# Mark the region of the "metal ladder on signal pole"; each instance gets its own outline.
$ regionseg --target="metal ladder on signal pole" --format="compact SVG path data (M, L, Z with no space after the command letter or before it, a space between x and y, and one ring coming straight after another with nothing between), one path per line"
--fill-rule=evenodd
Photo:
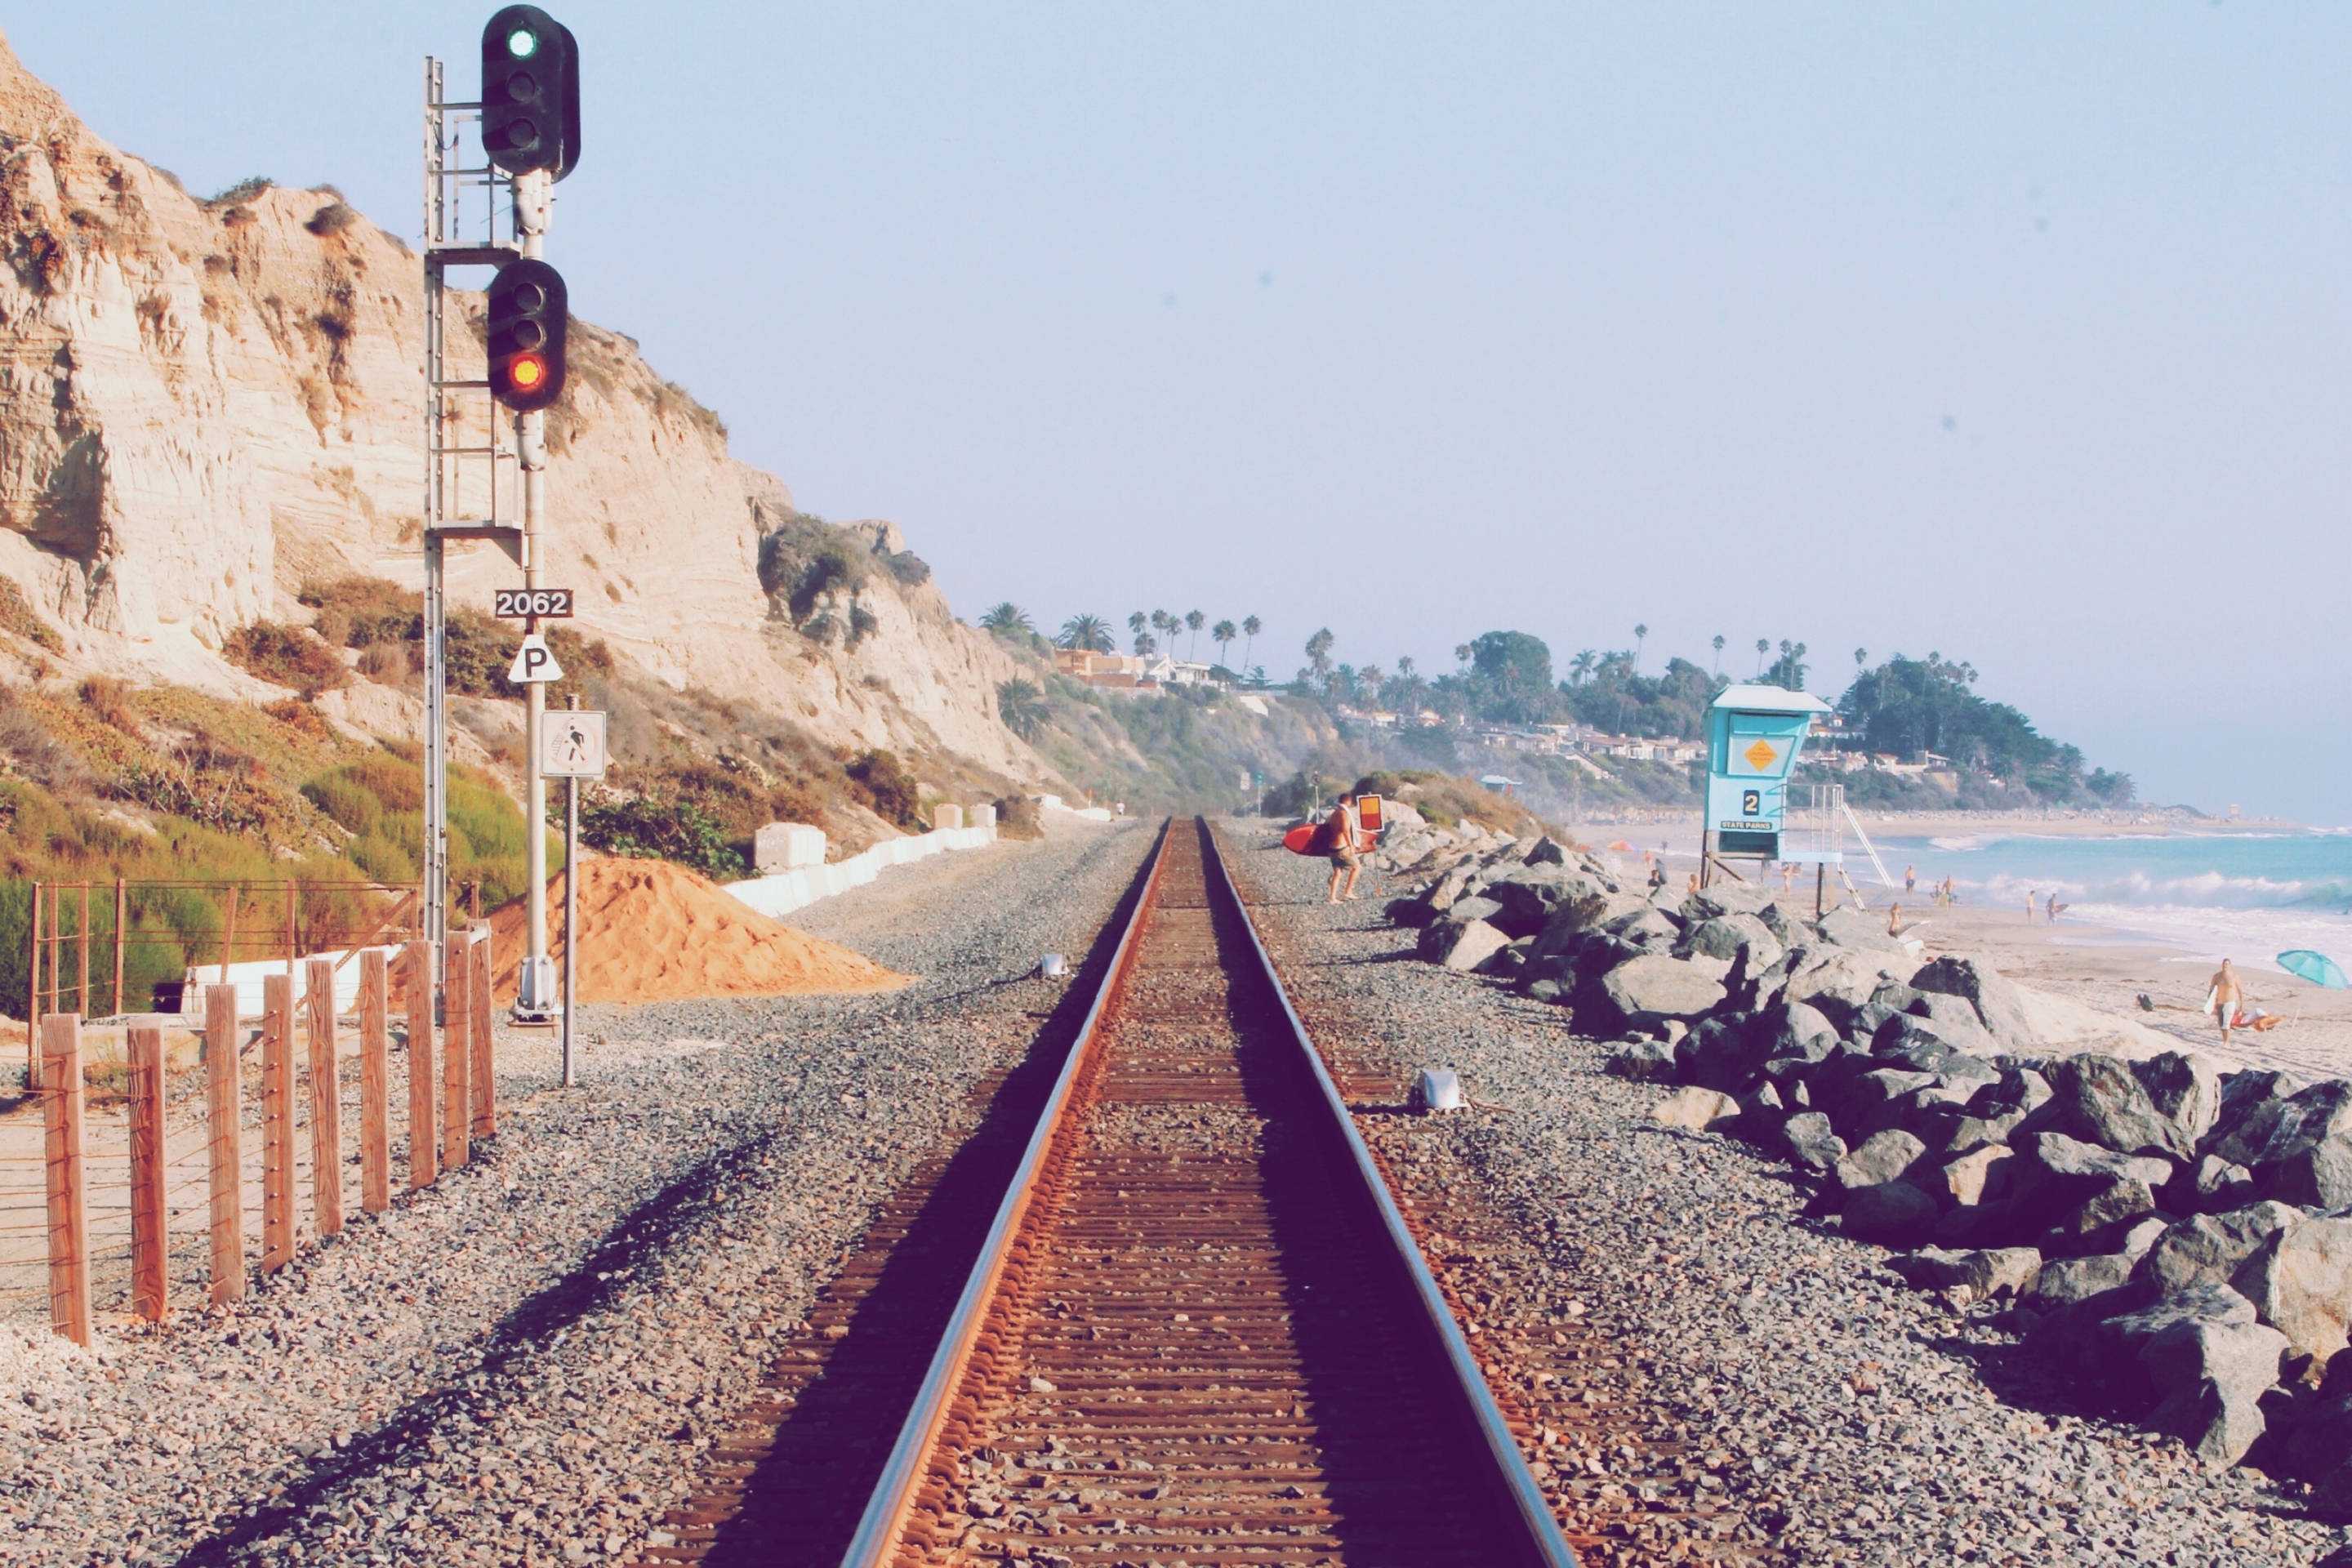
M425 484L422 521L425 574L425 745L424 763L424 932L439 963L448 929L447 763L446 547L455 542L490 541L524 565L524 532L518 513L521 490L519 452L504 432L487 379L452 374L447 350L448 268L503 266L521 254L520 246L496 238L499 213L513 209L513 181L476 147L472 163L466 156L465 129L480 125L480 104L446 100L442 61L428 56L425 71L424 221ZM470 239L467 193L478 193L479 231Z

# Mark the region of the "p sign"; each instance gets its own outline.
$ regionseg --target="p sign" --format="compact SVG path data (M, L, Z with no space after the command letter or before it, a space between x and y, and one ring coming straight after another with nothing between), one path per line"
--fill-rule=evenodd
M524 637L508 674L509 682L518 684L551 683L563 679L563 672L541 634L531 632Z

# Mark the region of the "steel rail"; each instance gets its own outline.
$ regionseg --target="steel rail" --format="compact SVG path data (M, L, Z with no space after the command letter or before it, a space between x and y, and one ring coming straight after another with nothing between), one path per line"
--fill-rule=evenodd
M879 1568L895 1550L924 1475L923 1467L965 1372L988 1306L996 1290L1078 1077L1095 1040L1097 1024L1128 970L1145 916L1153 905L1175 825L1172 816L1163 823L1152 862L1100 984L1078 1029L920 1385L843 1558L844 1568Z
M1485 1381L1485 1375L1450 1310L1318 1048L1295 1008L1244 900L1232 879L1214 832L1203 831L1210 853L1203 858L1216 869L1211 888L1222 888L1241 918L1268 986L1277 1001L1331 1116L1432 1326L1538 1554L1552 1568L1577 1568L1577 1561Z

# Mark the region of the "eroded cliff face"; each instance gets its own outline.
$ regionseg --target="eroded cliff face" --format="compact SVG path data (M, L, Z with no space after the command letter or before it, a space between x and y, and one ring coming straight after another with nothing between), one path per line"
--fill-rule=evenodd
M166 174L99 139L0 42L0 569L63 637L65 666L236 692L253 686L215 653L229 631L261 617L302 618L293 597L304 584L358 572L418 586L423 469L422 264L408 247L324 190L242 189L199 202ZM794 513L782 482L731 458L719 419L647 366L625 336L577 323L566 403L551 415L546 582L577 589L581 626L650 677L769 706L828 742L940 753L1011 778L1047 781L1051 772L997 720L994 687L1022 670L990 637L958 624L935 585L881 570L826 600L840 614L797 616L760 584L761 539ZM519 574L491 546L452 548L452 595L481 605ZM449 329L453 357L478 375L480 301L468 295Z

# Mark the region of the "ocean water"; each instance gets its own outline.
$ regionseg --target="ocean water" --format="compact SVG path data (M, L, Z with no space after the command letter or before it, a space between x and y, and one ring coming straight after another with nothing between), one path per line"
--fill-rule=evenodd
M2074 920L2112 927L2131 937L2179 948L2182 957L2202 961L2231 957L2242 967L2275 969L2274 954L2294 948L2316 949L2352 971L2352 831L2297 831L2156 836L2042 837L2021 831L1931 838L1897 837L1873 839L1899 887L1905 866L1916 865L1922 900L1945 875L1953 876L1964 905L2022 910L2028 892L2059 894L2062 928ZM1852 869L1859 881L1875 880L1866 861Z

